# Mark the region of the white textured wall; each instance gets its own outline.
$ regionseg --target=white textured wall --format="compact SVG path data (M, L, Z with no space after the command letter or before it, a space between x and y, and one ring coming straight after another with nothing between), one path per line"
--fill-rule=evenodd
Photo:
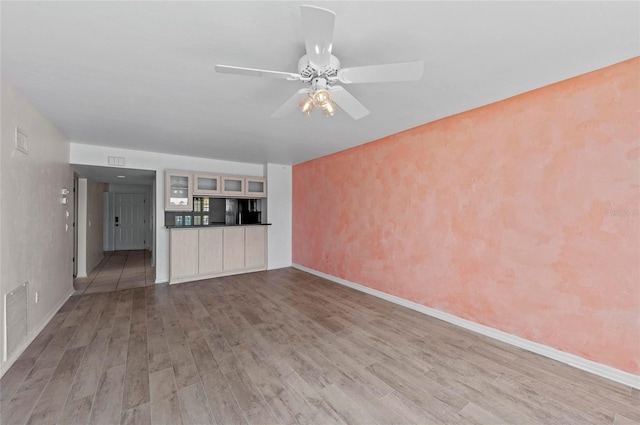
M150 223L151 235L152 233L150 248L152 252L151 263L155 268L156 264L156 259L157 255L156 250L156 234L153 230L155 227L158 220L156 216L157 212L157 208L153 208L154 205L156 205L156 189L158 185L157 181L159 176L156 176L156 178L153 182L151 190L151 204L150 202L152 212L150 216L151 220Z
M267 188L267 221L273 224L269 227L268 248L268 269L273 269L291 266L292 262L292 166L274 164L267 164L266 169L266 175L268 179Z
M2 248L4 244L0 242L0 296L2 296L0 299L0 372L5 372L4 343L4 304L3 297L4 292L3 275L4 274ZM5 143L9 143L5 139L6 136L4 126L0 131L0 199L5 199L1 197L4 195L3 187L2 166L2 161L5 156L3 153ZM2 218L5 217L2 210L5 208L0 208L0 241L4 241L6 239L4 233L2 222ZM5 99L4 81L2 79L0 90L0 99ZM5 123L4 116L0 116L0 123ZM5 106L3 102L0 106L0 112Z
M164 173L165 169L196 171L264 177L264 165L174 155L90 145L78 143L71 143L70 154L70 163L81 165L108 166L108 156L117 156L125 158L125 168L152 170L156 170L156 229L155 233L156 255L156 283L168 282L169 266L169 232L164 226Z
M0 191L3 197L0 209L1 248L0 269L0 293L1 297L27 280L30 286L29 301L29 338L33 338L73 291L72 276L72 229L73 195L69 193L67 206L61 203L61 189L66 188L71 191L73 186L72 173L69 164L69 144L65 137L45 118L4 78L0 78L1 116ZM29 156L13 149L16 124L25 130L29 137ZM0 369L3 374L17 356L13 356L6 361L0 358ZM4 311L0 316L0 329L4 329ZM35 304L35 291L40 293L40 303ZM64 214L67 209L71 215L68 219ZM65 224L69 224L69 229L65 232ZM2 341L2 350L4 354L4 341Z
M103 194L105 185L85 178L78 178L78 216L76 222L78 233L78 249L77 260L78 264L77 277L82 278L88 276L95 267L103 258Z
M77 232L77 278L84 278L88 276L87 263L87 184L88 180L85 178L79 178L77 188L77 216L76 220Z
M88 275L103 258L103 195L105 188L105 184L96 182L89 179L87 181L87 206L86 249L87 247L86 256L87 273Z

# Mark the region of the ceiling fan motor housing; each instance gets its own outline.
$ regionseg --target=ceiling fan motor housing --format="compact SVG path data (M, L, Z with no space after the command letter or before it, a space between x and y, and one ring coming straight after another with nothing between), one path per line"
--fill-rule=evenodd
M305 54L298 60L298 70L303 79L312 79L318 77L330 78L331 77L337 77L338 71L340 68L340 61L335 56L331 55L329 59L329 64L325 67L321 67L311 62Z

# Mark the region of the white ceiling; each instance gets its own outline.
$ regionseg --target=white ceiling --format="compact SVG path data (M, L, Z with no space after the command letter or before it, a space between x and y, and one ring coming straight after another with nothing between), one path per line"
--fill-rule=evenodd
M640 55L640 2L238 2L0 2L1 13L1 73L74 142L247 162L294 164L357 145ZM269 116L302 85L298 82L214 73L215 63L296 72L298 58L304 54L299 5L316 4L337 12L333 52L346 67L418 60L425 60L425 75L420 82L362 84L347 87L372 113L356 122L343 112L326 119L317 111L310 118L299 112L280 120Z

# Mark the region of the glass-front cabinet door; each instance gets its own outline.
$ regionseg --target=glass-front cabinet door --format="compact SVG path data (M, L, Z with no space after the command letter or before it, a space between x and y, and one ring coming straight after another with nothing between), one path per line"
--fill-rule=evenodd
M196 173L194 176L194 188L193 195L218 195L221 193L220 184L220 176L216 175L200 173Z
M266 197L266 178L260 178L249 177L245 178L246 185L245 190L245 194L248 196L258 198L262 197Z
M245 178L241 177L226 176L222 176L221 179L222 190L221 193L225 195L245 196Z
M193 208L193 173L177 171L165 171L165 210L184 211L191 211Z

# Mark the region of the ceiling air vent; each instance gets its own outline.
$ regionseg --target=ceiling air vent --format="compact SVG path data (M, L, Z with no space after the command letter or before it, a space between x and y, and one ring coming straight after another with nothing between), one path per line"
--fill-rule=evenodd
M16 127L15 138L15 149L28 155L28 136L26 132L18 127Z

